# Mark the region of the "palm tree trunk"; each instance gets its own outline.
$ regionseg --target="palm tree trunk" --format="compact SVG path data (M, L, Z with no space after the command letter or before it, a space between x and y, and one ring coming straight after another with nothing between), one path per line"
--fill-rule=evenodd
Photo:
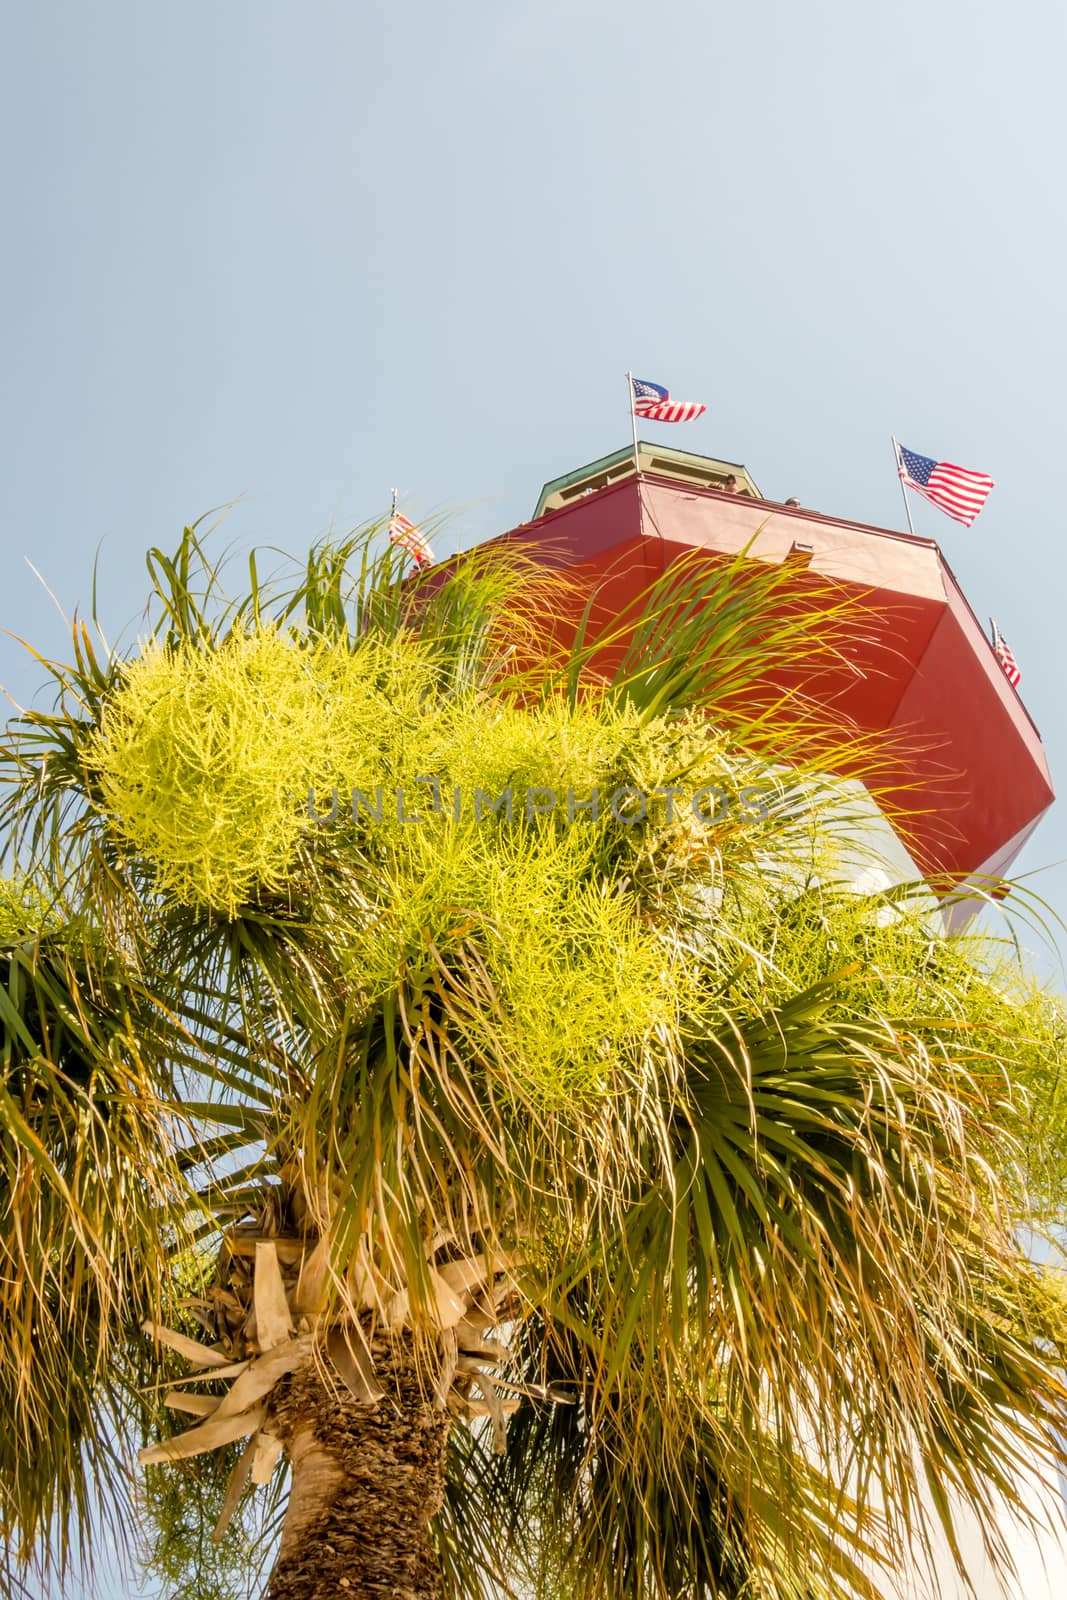
M268 1600L435 1600L439 1589L439 1566L429 1538L429 1522L441 1507L450 1417L423 1392L408 1341L397 1341L382 1353L376 1349L376 1374L387 1393L377 1406L360 1405L340 1383L328 1388L313 1366L300 1370L274 1392L270 1427L286 1444L292 1468L292 1484L279 1555L268 1585Z

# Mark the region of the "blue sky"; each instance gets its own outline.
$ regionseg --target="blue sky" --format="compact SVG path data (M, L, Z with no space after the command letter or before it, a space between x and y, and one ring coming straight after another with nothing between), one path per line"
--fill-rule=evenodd
M1064 625L1062 313L1067 12L1050 0L1021 0L1010 13L987 0L899 0L894 4L599 0L408 0L183 0L182 5L40 0L7 10L0 56L5 246L0 259L4 333L0 391L4 571L0 624L52 651L65 650L63 626L24 558L32 559L67 610L89 606L92 560L99 546L101 611L113 630L135 617L145 595L144 548L174 543L183 523L234 499L224 538L297 550L325 532L381 514L396 483L410 515L451 514L443 548L471 544L530 515L541 482L627 441L626 368L709 404L705 418L655 437L746 463L767 495L896 528L904 515L888 439L991 473L998 486L971 532L918 502L917 530L939 538L978 615L994 612L1023 669L1022 694L1045 739L1054 776L1067 769L1062 677ZM1054 813L1018 863L1062 915L1067 907L1067 827ZM0 681L25 700L40 675L13 640L0 638Z

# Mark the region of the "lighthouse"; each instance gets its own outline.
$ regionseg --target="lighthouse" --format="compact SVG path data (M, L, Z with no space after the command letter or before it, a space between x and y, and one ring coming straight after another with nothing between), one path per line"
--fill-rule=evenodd
M797 686L828 722L872 737L876 753L863 778L896 835L898 876L922 877L943 900L949 927L962 925L980 902L966 897L968 884L977 892L1006 874L1055 797L1040 736L936 541L866 524L819 509L765 499L746 465L639 442L544 483L530 520L502 537L566 574L578 613L587 603L604 627L676 561L696 551L720 563L744 555L757 563L788 563L792 588L816 608L825 595L851 600L861 621L839 666Z

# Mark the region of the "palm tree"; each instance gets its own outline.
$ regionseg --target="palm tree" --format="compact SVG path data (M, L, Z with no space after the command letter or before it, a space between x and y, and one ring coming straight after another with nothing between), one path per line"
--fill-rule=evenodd
M996 1506L1019 1503L1019 1461L1056 1465L1066 1397L1059 1373L1060 1299L1016 1242L1031 1201L1023 1156L1039 1165L1046 1207L1058 1203L1058 1170L1034 1130L1034 1095L1053 1096L1062 1013L985 943L944 940L923 886L863 896L843 874L857 834L846 791L825 773L864 765L854 730L828 731L795 690L796 673L840 658L859 619L829 592L800 606L783 569L695 558L673 567L612 630L559 626L575 597L515 553L479 552L408 580L367 534L313 549L297 580L262 583L253 558L242 596L228 599L194 529L172 557L151 552L155 625L131 650L99 649L79 622L70 663L45 662L57 699L11 726L3 753L10 876L0 902L0 1021L3 1025L0 1400L16 1425L0 1447L0 1498L11 1592L36 1560L61 1572L126 1505L129 1441L141 1429L149 1473L225 1461L217 1537L257 1485L289 1483L271 1599L517 1593L645 1600L878 1594L877 1564L925 1549L961 1499L978 1514L992 1559L1010 1567Z

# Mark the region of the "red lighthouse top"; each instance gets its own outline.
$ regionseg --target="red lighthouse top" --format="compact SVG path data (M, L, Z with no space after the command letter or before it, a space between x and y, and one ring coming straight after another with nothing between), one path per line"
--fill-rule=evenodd
M684 552L703 548L711 559L732 557L747 547L754 560L793 563L800 585L809 572L856 596L864 611L867 645L835 682L820 674L817 692L829 718L847 719L851 727L889 733L874 780L887 803L908 814L906 846L925 875L962 879L1005 873L1054 797L1040 736L1005 674L936 542L762 499L744 466L641 444L637 473L632 449L616 453L544 486L533 520L506 534L566 570L580 592L598 591L600 604L617 613Z

